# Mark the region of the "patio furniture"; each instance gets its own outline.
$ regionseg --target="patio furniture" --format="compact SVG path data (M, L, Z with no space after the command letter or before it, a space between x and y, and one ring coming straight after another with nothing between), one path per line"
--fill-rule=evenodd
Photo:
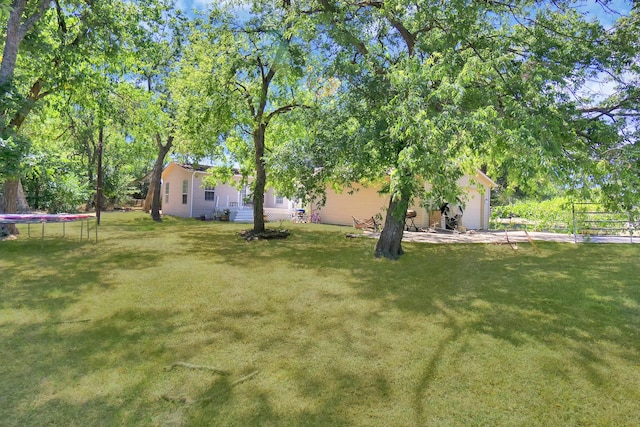
M292 212L292 219L291 217L292 222L297 223L305 223L307 222L307 218L306 211L303 209L297 209Z
M361 220L357 218L352 216L353 220L354 228L359 229L368 229L374 231L379 231L380 225L375 221L374 217L368 218L370 219Z

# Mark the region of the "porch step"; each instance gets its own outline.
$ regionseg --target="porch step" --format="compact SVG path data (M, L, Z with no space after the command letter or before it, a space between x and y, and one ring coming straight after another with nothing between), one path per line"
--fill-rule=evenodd
M233 218L233 222L240 223L253 223L254 219L253 213L253 209L242 209L237 211L235 217Z

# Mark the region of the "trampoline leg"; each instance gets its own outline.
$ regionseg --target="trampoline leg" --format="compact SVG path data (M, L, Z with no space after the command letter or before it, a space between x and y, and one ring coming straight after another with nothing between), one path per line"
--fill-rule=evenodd
M45 226L45 222L42 222L41 242L41 250L43 250L44 242L44 236Z
M31 237L30 234L30 223L26 224L28 225L28 235L29 239Z
M81 242L83 238L83 228L84 222L82 221L80 221L81 225L81 237L80 235L81 239L80 238Z
M65 227L65 223L63 221L63 239L65 236L65 231L66 231Z

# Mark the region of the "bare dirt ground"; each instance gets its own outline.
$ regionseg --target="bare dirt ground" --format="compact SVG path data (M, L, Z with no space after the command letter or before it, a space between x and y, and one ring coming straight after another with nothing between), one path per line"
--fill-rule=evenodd
M545 241L571 243L640 243L640 236L635 236L631 240L629 236L583 236L579 235L574 239L573 234L565 234L542 232L527 232L521 230L507 231L483 231L460 233L450 231L438 230L439 231L416 232L404 231L403 241L412 242L439 243L496 243L505 244L509 242L513 243L520 242L528 242L529 238L534 241ZM380 233L366 232L365 235L378 238Z

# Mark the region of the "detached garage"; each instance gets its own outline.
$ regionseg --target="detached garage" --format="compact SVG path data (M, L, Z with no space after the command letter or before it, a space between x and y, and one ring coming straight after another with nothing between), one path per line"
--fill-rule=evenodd
M311 206L311 214L320 218L320 222L328 224L345 225L353 225L353 218L364 219L379 216L384 220L389 202L389 194L379 194L379 188L371 186L367 187L359 184L353 184L351 188L342 192L337 192L330 188L326 189L326 202L324 206ZM468 229L478 230L488 229L491 212L490 203L491 189L497 185L482 172L478 171L475 177L464 176L458 181L458 185L463 189L461 225ZM430 211L418 205L409 208L416 212L412 222L418 227L426 229L431 226L446 228L440 211ZM425 182L425 190L429 189L429 184Z

